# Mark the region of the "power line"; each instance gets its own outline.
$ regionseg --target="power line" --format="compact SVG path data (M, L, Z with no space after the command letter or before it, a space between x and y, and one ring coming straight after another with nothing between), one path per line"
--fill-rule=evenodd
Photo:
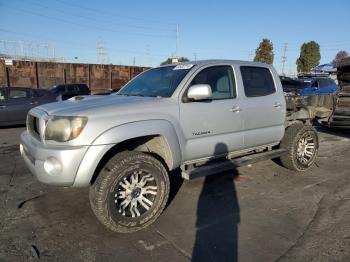
M101 22L111 24L116 26L127 27L137 29L144 29L157 30L157 31L161 30L171 32L175 32L175 30L174 29L166 28L142 26L138 25L121 23L110 20L102 19L94 19L94 17L81 15L81 14L70 13L70 15L74 16L75 17L79 17L85 19L89 21L93 21L101 23ZM33 4L35 5L53 11L67 15L67 10L65 10L54 8L37 3Z
M88 28L86 25L78 23L64 19L56 17L49 16L35 12L30 11L19 8L15 8L17 9L12 9L12 11L18 11L24 13L25 13L39 17L57 21L69 24L69 25L73 25L77 26L82 27L89 30L92 28L94 28L98 30L103 31L111 32L120 34L137 36L165 38L174 38L174 36L168 35L161 35L149 34L137 33L125 32L117 30L96 26L91 26L91 24Z
M135 50L124 49L114 48L107 48L109 52L122 53L126 53L137 54L145 56L147 56L147 52L143 52ZM90 49L90 50L94 48L90 46L83 43L77 43L70 41L62 40L62 38L58 39L55 39L51 38L51 41L58 41L65 44L72 46L72 45L75 46L79 47L79 51L82 48L86 48ZM13 31L0 28L0 31L5 32L12 34L21 35L21 36L26 35L31 37L42 38L43 40L43 37L44 36L35 34L18 32ZM153 53L153 56L157 56L162 57L168 56L168 54L157 53Z
M70 1L69 3L61 0L54 0L70 7L74 6L80 9L84 9L88 11L101 14L102 13L109 15L113 17L117 16L124 19L134 20L147 22L150 23L155 23L157 24L162 23L160 24L176 25L176 23L171 22L167 22L163 20L144 19L145 18L136 17L121 15L115 12L111 13L104 11L91 8L74 3L76 2Z

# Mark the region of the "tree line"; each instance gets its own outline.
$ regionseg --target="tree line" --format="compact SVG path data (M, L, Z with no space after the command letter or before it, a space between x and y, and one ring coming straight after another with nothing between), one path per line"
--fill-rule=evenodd
M317 42L313 41L309 41L302 44L300 50L300 54L296 62L298 72L309 72L313 68L318 65L319 65L321 57L320 50L320 46ZM260 62L264 63L273 64L274 59L273 44L269 39L265 38L259 43L259 45L255 51L255 56L253 60L255 62ZM339 61L349 56L347 52L341 49L336 55L332 62L338 65ZM170 64L173 62L173 58L168 58L167 60L161 63L161 65ZM178 58L178 62L185 62L190 60L185 57Z

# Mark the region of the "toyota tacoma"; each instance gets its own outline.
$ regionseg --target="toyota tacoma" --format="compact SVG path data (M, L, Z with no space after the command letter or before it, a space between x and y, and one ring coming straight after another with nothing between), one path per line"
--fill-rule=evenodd
M99 221L113 231L126 233L139 230L153 223L162 212L167 202L170 187L169 176L174 169L181 169L183 178L188 179L216 173L226 169L266 159L278 159L284 167L297 171L306 171L315 161L318 150L318 135L310 123L316 118L327 119L332 113L332 106L325 103L313 105L312 99L284 93L277 73L271 65L251 62L223 60L208 60L167 65L148 70L134 78L117 93L106 96L78 96L65 101L38 106L29 112L27 118L27 130L21 134L21 154L30 171L44 184L68 187L90 187L89 197L92 209Z

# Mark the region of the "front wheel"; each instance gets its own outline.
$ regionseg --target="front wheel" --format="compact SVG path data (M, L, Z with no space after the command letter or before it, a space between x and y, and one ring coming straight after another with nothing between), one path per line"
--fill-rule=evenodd
M289 169L297 171L304 171L313 165L316 159L319 145L317 132L311 125L298 124L294 124L288 127L282 140L280 146L282 148L287 149L287 153L281 156L280 160L283 166Z
M162 163L155 158L145 153L129 151L125 151L118 154L109 160L98 176L95 182L90 189L90 201L92 209L100 222L113 231L124 233L134 232L142 229L150 225L156 220L163 210L167 201L170 187L168 174Z

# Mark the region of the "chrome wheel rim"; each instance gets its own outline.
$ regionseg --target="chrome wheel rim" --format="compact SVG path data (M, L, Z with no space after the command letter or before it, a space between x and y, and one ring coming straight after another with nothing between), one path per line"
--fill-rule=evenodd
M315 143L313 136L310 134L306 134L300 138L298 142L297 153L297 158L300 163L304 164L308 164L312 161L316 150Z
M117 184L114 196L114 201L117 208L118 213L125 217L129 217L133 218L138 217L142 215L148 211L154 204L157 195L158 187L155 179L152 174L145 171L139 170L134 172L131 174L126 176Z

